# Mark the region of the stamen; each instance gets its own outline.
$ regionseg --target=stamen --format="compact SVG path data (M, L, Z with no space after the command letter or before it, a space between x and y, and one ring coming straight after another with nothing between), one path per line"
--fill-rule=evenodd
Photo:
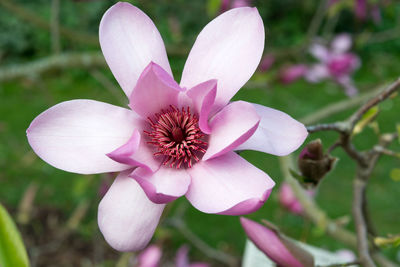
M196 115L190 113L190 107L180 109L181 110L171 105L169 109L160 112L155 114L153 119L149 117L148 121L151 127L152 131L144 131L145 134L149 136L150 140L148 144L154 145L157 149L153 156L163 156L165 157L162 164L165 166L174 167L178 169L183 166L190 168L192 167L193 163L199 161L199 157L206 152L207 144L204 139L204 135L200 130L198 123L198 119Z

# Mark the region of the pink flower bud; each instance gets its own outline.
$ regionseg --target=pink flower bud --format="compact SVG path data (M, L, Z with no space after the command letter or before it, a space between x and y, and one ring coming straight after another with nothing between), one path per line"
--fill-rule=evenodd
M279 201L282 206L289 211L295 214L301 215L303 212L303 207L294 194L289 184L285 183L283 183L280 188L279 195ZM315 191L313 190L307 190L307 194L311 197L315 195Z
M266 221L264 221L267 227L266 227L251 220L241 217L240 220L243 227L249 239L265 254L280 267L314 267L314 259L312 255L287 238L276 229L273 225Z

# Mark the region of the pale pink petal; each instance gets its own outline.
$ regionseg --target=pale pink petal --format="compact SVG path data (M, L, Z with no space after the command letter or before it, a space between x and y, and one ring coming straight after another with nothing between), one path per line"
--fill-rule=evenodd
M324 46L320 44L316 43L315 43L310 47L309 51L314 57L322 62L326 62L329 60L331 52Z
M139 130L134 130L133 134L129 140L124 144L115 150L106 155L115 161L124 164L129 165L132 167L142 167L150 171L154 171L158 169L161 164L161 160L154 156L154 152L151 146L148 145L146 139L141 137Z
M162 251L159 247L155 245L151 245L141 252L138 256L138 265L135 267L158 267L160 264L160 260L162 255Z
M337 35L332 41L331 46L333 51L338 54L344 53L348 51L351 48L352 44L352 40L349 34L339 34L341 35Z
M120 2L110 8L104 15L100 23L99 36L101 48L104 56L114 76L127 96L130 97L132 91L140 75L146 66L152 61L158 64L171 75L172 75L163 41L156 27L152 21L147 15L137 8L128 3Z
M253 105L247 102L241 101L233 102L225 107L213 117L210 123L211 133L209 137L207 150L203 157L203 160L207 160L224 154L234 149L243 143L253 135L259 125L260 117L257 113Z
M306 80L310 82L315 83L320 82L320 81L329 77L330 77L330 73L329 70L325 64L315 64L309 68L305 75Z
M294 194L289 184L285 183L283 183L280 188L279 195L279 201L282 206L291 212L295 214L302 214L303 210L303 208L301 204L297 199Z
M282 82L282 83L287 84L291 83L303 77L307 72L308 68L306 65L302 64L296 64L298 65L293 65L283 69L280 74L280 78Z
M257 112L261 119L259 126L253 135L244 143L236 148L236 150L255 150L279 156L284 156L289 154L296 150L304 141L308 134L307 130L304 125L291 117L287 114L278 110L256 104L253 104Z
M222 156L205 161L200 161L191 168L187 170L192 178L192 181L186 196L193 206L199 210L206 213L216 213L228 215L238 215L251 213L259 209L264 203L268 197L275 183L268 175L245 160L235 153L231 152Z
M182 76L181 86L191 88L198 84L211 79L218 79L218 89L216 99L217 106L221 107L225 106L236 93L250 78L256 69L260 61L264 47L264 29L263 22L256 8L244 7L229 10L216 18L207 25L198 36L185 64Z
M163 109L167 109L171 105L177 106L178 96L179 92L183 90L165 70L155 63L151 62L144 70L139 79L130 97L130 101L129 106L140 115L144 118L151 116L159 112Z
M126 171L119 174L99 205L98 214L98 221L99 227L106 241L115 249L121 251L137 251L143 249L149 242L158 224L160 217L165 206L164 204L156 204L150 201L145 194L142 189L134 179L128 177L129 171Z
M141 129L143 122L138 115L127 109L96 101L90 100L73 100L71 101L63 102L45 111L34 119L27 131L28 140L32 148L38 156L51 165L60 169L71 172L86 174L121 171L130 167L126 165L118 163L105 155L127 142L135 129Z
M209 134L211 133L211 128L210 128L208 120L213 107L217 91L217 80L209 80L198 85L190 89L187 94L192 100L197 113L199 114L199 126L202 132Z
M280 239L275 232L251 220L241 217L240 220L243 227L247 235L252 242L273 261L279 265L277 266L288 267L305 267L300 261L296 259Z
M155 203L165 203L170 202L185 194L187 191L190 184L191 179L189 175L185 169L178 169L162 166L154 173L142 168L138 168L133 171L129 176L136 180L140 185L143 189L149 199Z

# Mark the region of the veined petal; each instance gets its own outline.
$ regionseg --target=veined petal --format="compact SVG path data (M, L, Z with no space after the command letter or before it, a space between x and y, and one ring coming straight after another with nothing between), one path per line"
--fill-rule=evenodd
M161 162L154 157L154 151L152 151L150 147L143 138L141 138L140 132L136 129L133 133L131 137L128 141L120 147L110 153L106 155L117 162L128 165L132 167L141 167L146 169L149 171L154 171L158 169L161 163Z
M115 249L121 251L137 251L143 249L149 242L153 235L165 205L163 204L156 204L150 201L136 181L127 176L131 171L126 171L119 174L99 205L98 214L98 222L101 232L108 243Z
M255 150L279 156L284 156L289 154L296 150L304 141L308 134L307 130L304 125L291 117L287 114L278 110L270 108L257 104L253 104L258 114L261 118L260 124L254 134L245 142L236 148L236 150Z
M169 108L169 105L177 106L178 96L179 92L184 90L174 81L172 76L169 74L161 67L155 63L151 62L144 70L139 79L130 97L130 101L129 106L140 115L145 118L152 116L156 113L161 111L161 109Z
M139 116L130 110L122 108L101 102L90 100L73 100L58 104L45 111L34 119L27 131L27 138L32 148L38 156L51 165L55 167L66 171L84 174L111 172L121 171L130 167L110 159L106 154L127 142L135 128L141 130L143 122Z
M185 194L187 192L191 179L189 175L185 169L176 169L162 166L154 173L142 168L138 168L133 171L129 176L136 180L142 188L146 194L149 199L155 203L165 203L170 202Z
M217 80L209 80L198 85L190 89L187 94L192 100L197 112L199 115L199 126L202 132L209 134L211 133L211 129L208 122L209 118L211 112L215 101L217 90Z
M263 22L256 8L244 7L229 10L216 18L206 25L197 38L185 64L182 76L181 86L191 88L200 83L212 79L218 79L218 90L216 98L216 103L219 108L225 106L241 87L250 79L257 67L261 59L264 46L264 42L265 36Z
M104 15L100 24L99 35L101 48L104 56L114 76L127 96L130 97L132 91L140 75L146 66L151 62L155 62L158 64L171 75L172 75L165 48L163 41L156 27L150 18L139 9L128 3L120 2L110 8Z
M260 121L260 117L257 113L255 108L250 103L242 101L236 101L238 102L233 102L225 107L213 117L210 123L211 129L211 133L209 137L207 150L203 157L203 160L207 160L221 155L230 151L231 151L251 137L258 127Z
M192 179L189 189L186 196L193 206L199 210L206 213L216 213L230 215L238 215L251 213L259 209L264 203L268 197L275 183L268 175L245 160L232 151L219 157L205 161L200 161L191 168L187 170Z

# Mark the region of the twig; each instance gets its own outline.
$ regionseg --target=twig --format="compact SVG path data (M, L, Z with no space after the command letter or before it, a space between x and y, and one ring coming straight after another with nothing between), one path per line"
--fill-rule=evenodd
M182 219L176 218L169 218L166 222L177 229L180 233L198 249L204 253L208 257L216 260L225 264L229 266L238 266L239 260L235 257L215 249L211 247L206 243L202 240L189 229Z
M59 15L60 13L60 0L52 0L51 5L51 17L50 24L51 38L52 50L54 54L58 54L61 52L60 35Z
M38 75L44 72L69 68L75 67L79 67L83 68L88 67L105 67L106 63L103 56L100 52L94 52L92 53L66 53L43 58L32 62L19 65L16 65L0 68L0 82L18 78L33 76Z
M344 267L349 266L358 265L361 263L358 261L352 261L352 262L337 264L325 265L321 266L323 265L319 265L316 267Z
M319 29L323 21L324 17L326 13L329 2L328 0L320 0L319 6L318 7L313 17L307 32L306 39L304 43L303 44L303 48L307 48L311 42L318 32Z
M354 126L369 109L375 106L392 95L394 92L400 88L400 78L398 78L395 82L390 85L377 95L371 99L363 105L350 117L349 122L351 126L351 130L352 130Z
M381 87L378 88L359 95L353 98L346 99L342 101L329 105L315 112L300 119L300 121L307 125L319 122L323 119L343 111L356 107L377 94L377 92L381 91Z
M336 122L334 123L324 124L320 124L309 126L307 126L307 129L309 133L312 133L322 131L336 131L340 133L346 132L347 130L347 124L342 122Z
M118 100L119 104L126 104L127 98L122 94L122 90L115 85L110 79L99 70L98 69L94 69L89 71L92 76L105 88Z

